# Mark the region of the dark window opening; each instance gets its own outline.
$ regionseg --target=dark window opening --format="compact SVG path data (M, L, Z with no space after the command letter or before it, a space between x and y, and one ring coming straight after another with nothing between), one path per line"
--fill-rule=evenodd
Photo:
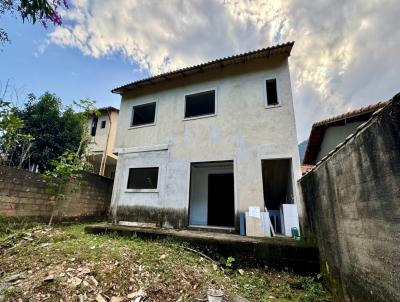
M267 105L270 106L279 104L277 89L277 84L276 79L271 79L266 81L266 87L267 101Z
M93 117L91 129L91 136L95 136L96 134L98 119L97 117Z
M213 91L209 91L188 95L185 96L185 118L187 118L206 115L215 114L215 90L211 90Z
M153 167L155 168L130 168L129 170L129 174L127 188L130 189L157 189L158 181L158 172L159 168L157 167Z
M102 121L101 123L101 127L103 130L106 126L106 121Z
M133 109L133 113L131 125L132 127L137 126L151 124L155 122L156 102L142 105L134 106Z

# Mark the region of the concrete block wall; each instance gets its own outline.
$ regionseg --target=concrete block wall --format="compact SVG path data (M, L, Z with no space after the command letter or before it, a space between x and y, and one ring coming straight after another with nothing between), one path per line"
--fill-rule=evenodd
M309 238L315 237L320 250L321 268L337 301L400 301L400 93L393 98L390 104L375 116L339 149L299 181L302 193L302 197L305 214L302 218L302 229Z
M47 187L40 175L27 171L5 166L0 166L0 216L12 218L25 218L35 220L46 221L50 217L53 207L49 196L47 192ZM102 219L106 218L110 203L113 180L96 175L90 174L84 174L85 185L78 187L75 186L75 190L68 189L65 194L66 198L59 210L55 220L67 221L76 220L80 221L83 220Z

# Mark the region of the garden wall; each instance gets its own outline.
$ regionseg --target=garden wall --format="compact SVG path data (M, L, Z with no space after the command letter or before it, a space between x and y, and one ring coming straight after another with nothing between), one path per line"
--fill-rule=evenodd
M325 160L300 180L304 209L306 214L302 219L302 229L309 238L315 237L320 250L321 269L326 277L336 299L340 301L400 301L400 93L387 106L373 116L366 125L359 129L353 137L349 139Z
M47 192L47 187L40 175L27 171L5 166L0 166L0 216L11 218L45 221L49 219L53 208L51 200ZM85 184L81 186L72 186L65 193L65 198L55 218L55 221L77 221L105 219L110 205L113 180L92 174L85 174L84 178Z

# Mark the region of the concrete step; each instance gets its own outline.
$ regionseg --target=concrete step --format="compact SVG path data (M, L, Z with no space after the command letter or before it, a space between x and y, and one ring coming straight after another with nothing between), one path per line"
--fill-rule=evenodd
M86 226L85 232L93 234L112 233L116 233L123 236L131 236L135 235L143 239L150 239L169 238L181 242L185 242L189 243L191 247L202 252L216 260L222 257L226 258L230 256L235 258L235 263L243 267L266 266L277 269L286 269L293 272L306 274L319 272L319 253L317 248L308 244L303 241L297 241L287 237L257 238L224 233L181 229L174 229L152 228L124 226L112 224L98 224Z

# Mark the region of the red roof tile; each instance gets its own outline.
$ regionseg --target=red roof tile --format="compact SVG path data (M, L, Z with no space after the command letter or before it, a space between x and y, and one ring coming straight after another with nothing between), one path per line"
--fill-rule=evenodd
M362 120L367 121L374 112L388 104L388 101L384 102L381 102L364 107L342 114L320 121L313 124L309 138L303 162L303 164L315 165L317 156L319 151L327 128L349 121Z

